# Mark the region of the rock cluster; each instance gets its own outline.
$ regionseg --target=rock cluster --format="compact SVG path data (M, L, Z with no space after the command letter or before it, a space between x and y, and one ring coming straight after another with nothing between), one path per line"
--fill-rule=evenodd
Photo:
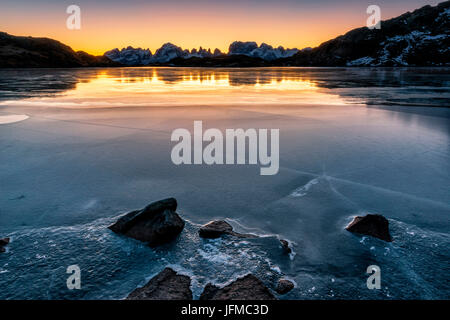
M192 292L190 288L191 280L188 276L177 274L172 268L166 268L155 276L144 286L136 289L128 295L127 300L192 300ZM222 288L215 286L210 283L206 285L203 292L200 297L200 300L277 300L271 292L260 280L253 275L249 274L232 282L228 285Z
M109 227L112 231L147 243L151 246L156 246L174 240L183 229L185 224L184 220L176 213L177 202L173 197L152 203L141 210L132 211L118 219L116 223ZM127 300L192 300L192 294L190 277L178 274L170 268L166 268L154 277L144 286L136 289L128 295ZM276 299L272 292L255 275L249 274L223 287L219 287L210 283L206 285L199 300L272 300ZM365 216L358 216L345 228L351 232L372 236L387 241L393 241L389 231L389 221L381 215L369 214ZM199 237L212 239L227 235L243 238L258 237L254 235L236 233L230 224L222 220L214 220L199 228ZM286 279L279 279L275 289L278 294L286 294L294 288L294 283ZM280 242L284 252L289 255L292 251L288 241L281 238ZM9 238L0 239L0 252L5 250L4 246L9 243Z

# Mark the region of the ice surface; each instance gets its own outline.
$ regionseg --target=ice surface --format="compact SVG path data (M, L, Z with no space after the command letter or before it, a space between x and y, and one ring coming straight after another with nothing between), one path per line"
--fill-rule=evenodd
M279 275L295 280L297 286L285 299L324 299L449 298L448 276L450 209L450 114L448 108L438 108L448 103L448 72L424 69L411 70L329 69L274 68L241 70L153 69L28 70L0 71L0 78L4 79L0 100L0 115L27 114L28 120L0 126L0 236L13 236L14 240L0 257L0 284L3 289L0 298L121 298L168 264L177 265L194 275L196 297L206 282L223 283L251 271L261 277L267 285L274 286ZM280 172L274 176L260 176L257 166L174 166L170 159L172 129L192 127L194 120L201 120L207 128L280 128ZM178 199L180 215L190 220L180 239L167 247L153 250L135 241L112 234L105 227L120 214L170 196ZM390 219L394 242L388 243L351 234L343 229L355 214L379 213ZM197 225L219 218L227 218L237 231L271 235L260 239L211 241L198 239ZM85 275L83 291L73 295L65 289L66 266L79 263ZM380 265L383 276L383 290L367 291L365 269L372 264ZM290 240L296 254L293 260L282 253L278 238Z

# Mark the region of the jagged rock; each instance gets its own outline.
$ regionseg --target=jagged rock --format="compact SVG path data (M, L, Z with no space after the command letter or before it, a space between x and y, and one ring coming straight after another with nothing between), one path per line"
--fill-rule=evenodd
M228 285L222 288L216 286L209 283L205 286L204 290L200 297L200 300L276 300L276 299L269 289L257 278L250 274L242 278L240 278Z
M346 227L346 230L355 233L371 236L378 238L385 241L391 242L392 240L391 236L389 232L389 223L387 219L381 215L375 214L369 214L365 216L359 216L355 217L351 223Z
M280 279L277 284L276 291L277 293L281 294L285 294L292 290L294 288L294 284L290 281L285 279Z
M292 251L290 247L289 246L289 245L288 241L281 239L280 242L282 246L283 250L286 254L290 254Z
M258 236L247 234L242 234L234 232L232 226L225 221L221 220L215 220L217 221L212 221L204 225L199 229L199 233L200 237L214 239L226 234L244 238L255 238Z
M192 292L190 288L191 280L188 276L178 274L170 268L165 268L164 270L150 280L145 286L136 289L128 295L127 300L192 300Z
M183 230L185 223L175 211L177 207L177 201L173 198L163 200L152 203L141 210L132 211L118 219L118 221L109 227L112 231L147 243L151 246L155 246L169 242L175 238Z

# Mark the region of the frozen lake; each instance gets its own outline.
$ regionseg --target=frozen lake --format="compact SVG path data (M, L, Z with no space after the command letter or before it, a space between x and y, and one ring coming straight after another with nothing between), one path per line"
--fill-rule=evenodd
M293 279L298 286L281 299L450 299L450 237L450 69L419 69L260 68L252 69L153 68L118 68L114 69L56 69L0 70L0 237L11 236L12 242L0 257L0 299L120 299L168 265L192 275L195 298L207 282L223 283L252 271L272 289L280 275ZM192 130L194 120L202 120L204 128L280 129L280 169L277 175L261 176L257 165L174 165L171 160L171 132L178 127ZM167 197L178 199L178 213L189 222L178 240L157 250L113 233L105 228L121 214ZM344 229L354 216L377 212L389 219L393 243L352 234ZM258 239L201 240L197 234L197 226L217 218L228 220L236 230L265 236ZM78 263L82 272L82 289L74 292L66 288L66 267ZM368 290L366 268L373 264L379 265L382 273L382 290ZM277 238L291 240L295 254L291 257L283 255Z

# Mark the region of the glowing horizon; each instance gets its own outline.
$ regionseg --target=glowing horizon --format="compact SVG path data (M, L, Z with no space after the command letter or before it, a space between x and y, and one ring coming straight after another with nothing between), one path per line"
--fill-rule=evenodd
M174 0L169 2L134 0L128 2L99 0L94 3L84 0L75 1L81 8L81 30L70 30L66 28L66 7L74 2L47 0L2 0L0 14L0 31L15 35L52 38L72 47L76 51L81 50L92 54L101 55L105 52L114 48L133 47L149 48L153 53L166 42L170 42L185 49L200 48L218 49L227 53L229 44L235 41L254 41L259 44L264 42L275 47L281 45L286 48L296 48L315 47L328 40L345 33L352 29L364 26L367 18L366 9L369 4L354 0L343 0L336 4L329 0L317 1L304 1L282 0L277 2L265 0L231 0L226 2L201 0L195 1ZM382 10L382 19L385 20L415 9L427 4L434 5L442 1L410 0L399 0L393 1L383 0L378 3Z

